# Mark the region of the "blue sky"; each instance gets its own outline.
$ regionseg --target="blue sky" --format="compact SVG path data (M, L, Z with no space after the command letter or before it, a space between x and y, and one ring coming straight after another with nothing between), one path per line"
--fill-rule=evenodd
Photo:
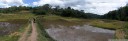
M26 4L33 5L32 3L40 0L24 0L22 1Z
M83 10L88 13L92 13L102 15L109 12L110 11L118 9L118 8L126 6L126 5L128 2L128 0L0 0L0 8L7 8L13 6L21 6L19 5L26 6L41 6L45 4L49 4L53 6L59 6L63 8L70 6L71 7L75 9L82 10Z

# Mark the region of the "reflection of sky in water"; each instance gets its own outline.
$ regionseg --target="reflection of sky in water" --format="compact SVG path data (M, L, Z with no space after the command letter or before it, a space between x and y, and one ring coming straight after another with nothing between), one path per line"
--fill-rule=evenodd
M59 41L65 40L63 41L70 41L68 40L73 41L86 41L84 40L91 41L95 40L99 39L97 40L107 39L105 40L113 38L114 36L115 31L111 30L104 29L90 26L88 25L80 26L76 26L66 27L58 25L60 27L58 28L54 28L54 26L50 27L52 28L46 29L46 30L49 35L55 39ZM96 37L98 38L93 38Z

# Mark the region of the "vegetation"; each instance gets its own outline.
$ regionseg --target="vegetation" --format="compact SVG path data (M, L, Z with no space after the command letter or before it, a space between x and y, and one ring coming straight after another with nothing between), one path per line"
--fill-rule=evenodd
M0 21L5 21L17 19L28 19L34 16L33 14L1 14L0 17Z
M126 7L122 7L117 10L111 11L103 16L104 18L109 19L119 20L124 21L128 21L128 11L127 13L128 9L128 6L124 6Z
M40 22L38 17L37 22L38 29L37 27L38 35L38 39L36 40L41 41L56 41L50 37L45 30L43 25L40 23L41 21Z
M33 17L34 15L33 14L0 14L0 22L2 22L6 24L7 22L8 26L5 26L3 25L3 26L0 26L0 32L2 33L0 34L0 41L18 41L18 40L22 32L24 32L25 28L28 25L28 20L29 20L29 18ZM8 23L9 23L9 24ZM3 27L4 26L4 27ZM6 31L6 32L5 32Z
M18 13L22 11L28 11L34 14L39 15L56 15L65 17L69 17L82 18L98 18L101 16L99 15L98 15L90 13L84 13L84 10L76 10L70 7L65 8L61 8L58 6L54 7L56 8L51 8L53 7L48 4L46 4L42 6L33 7L29 7L21 6L17 7L15 6L7 8L2 8L0 9L0 13L5 13L3 14L12 13Z
M105 18L103 19L107 19L118 20L123 21L128 21L128 11L127 13L128 9L128 6L124 6L126 7L122 7L117 10L111 11L101 17ZM119 32L122 32L126 35L124 35L125 37L124 38L128 39L128 32L127 34L128 30L127 27L128 29L128 24L123 23L126 25L124 27L123 25ZM123 36L122 34L121 36ZM128 22L126 22L126 23L127 23ZM123 28L123 31L122 30Z
M113 30L120 29L125 25L125 22L121 21L113 20L99 19L84 19L76 18L68 17L54 16L43 16L43 18L40 18L43 20L39 20L43 22L44 19L44 23L47 22L49 22L45 24L52 23L56 23L56 20L58 24L59 22L60 21L65 23L68 22L72 24L69 24L65 25L65 26L73 24L71 25L76 25L74 24L78 25L82 25L83 23L83 25L88 24L93 26L102 28L109 29ZM59 23L59 25L60 25L60 24Z
M123 27L126 22L123 21L128 21L128 13L127 15L128 11L127 13L128 9L128 6L122 7L117 10L111 11L104 15L98 15L90 13L84 13L84 10L76 10L70 7L65 8L61 8L58 6L57 5L54 9L51 5L48 4L46 4L42 6L32 7L20 6L18 7L14 6L7 8L0 8L0 21L3 22L9 22L13 24L13 23L16 24L14 23L19 24L27 24L28 20L33 17L36 16L40 16L38 17L37 18L37 25L40 27L36 29L38 29L39 37L39 39L37 40L42 41L55 41L50 37L49 36L46 32L45 33L44 26L41 21L43 20L43 19L52 23L52 22L56 23L60 21L63 21L63 23L69 22L73 24L70 24L66 23L69 25L83 24L87 24L98 27L102 28L115 30L119 29L123 29L125 33L126 34L126 38L128 38L128 32L127 34L128 27L127 29L128 25L127 23L126 26L123 28ZM5 41L14 41L18 39L19 35L17 36L15 36L16 33L17 35L17 29L16 31L15 29L16 32L14 32L11 34L2 36L1 38L0 36L0 40ZM15 37L11 37L8 35L13 35L14 33L14 36ZM0 28L0 30L3 30L3 28ZM25 21L26 21L27 19L27 22L22 22ZM61 22L58 24L62 24ZM19 27L18 30L20 29ZM118 20L120 21L117 21Z
M128 22L123 29L125 33L125 38L128 39Z
M10 24L14 24L14 25L12 25L13 27L7 27L7 28L5 27L5 29L2 29L0 31L3 30L3 31L6 31L5 33L3 33L3 35L0 35L0 39L1 41L17 41L19 38L22 32L23 32L27 24L29 22L25 20L19 21L19 20L13 20L13 21L11 20L11 21L6 21L6 22L9 22ZM18 24L19 26L17 26ZM9 28L11 28L9 29ZM1 33L2 34L2 32ZM7 31L6 30L7 30ZM6 33L7 32L7 33Z

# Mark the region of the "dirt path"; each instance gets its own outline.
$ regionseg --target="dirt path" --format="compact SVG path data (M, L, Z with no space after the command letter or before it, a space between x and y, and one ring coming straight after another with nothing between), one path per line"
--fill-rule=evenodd
M32 20L32 32L29 38L28 37L28 41L37 41L37 34L38 36L37 32L36 25Z
M29 24L27 28L26 26L26 28L20 39L17 41L26 41L27 39L27 35L30 28L30 26Z
M36 25L34 24L37 24L33 22L33 21L32 19L31 24L32 29L30 35L31 36L28 36L29 30L30 29L30 25L26 28L24 33L23 33L21 37L18 41L37 41L37 36L38 34L36 29Z

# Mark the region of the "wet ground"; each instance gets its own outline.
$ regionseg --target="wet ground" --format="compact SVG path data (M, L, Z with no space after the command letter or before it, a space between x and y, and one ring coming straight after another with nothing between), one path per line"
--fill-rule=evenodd
M27 20L11 20L9 21L4 21L0 22L0 36L7 35L17 31L24 25L27 23Z
M13 24L6 22L0 22L0 36L3 35L9 34L15 31L20 28L20 24Z
M41 21L43 26L44 26L45 29L48 34L54 39L58 41L108 41L108 39L113 39L115 35L115 31L113 30L104 29L96 27L90 26L88 25L88 21L87 20L79 21L67 21L62 19L50 20L46 19L42 19L42 21Z
M56 26L52 25L51 26L50 24L51 28L46 29L47 33L54 39L58 41L108 41L108 39L110 39L114 38L114 35L115 31L111 30L104 29L90 26L88 25L78 26L80 25L67 27L60 25L58 25L58 29Z

